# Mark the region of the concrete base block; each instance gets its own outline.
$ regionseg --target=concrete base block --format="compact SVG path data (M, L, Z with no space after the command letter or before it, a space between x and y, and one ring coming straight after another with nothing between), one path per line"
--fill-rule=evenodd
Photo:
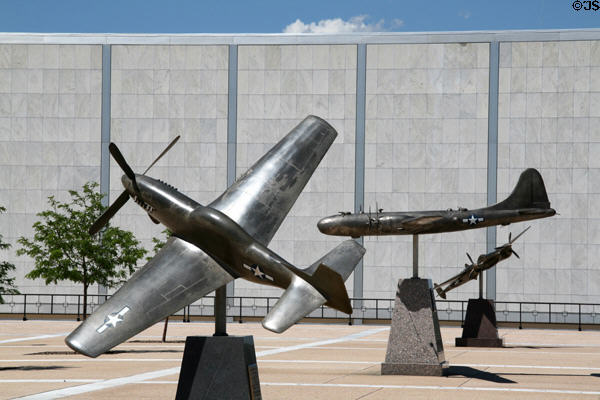
M440 376L444 375L447 367L433 293L431 280L427 279L411 278L413 279L400 279L398 284L385 362L381 368L381 374Z
M469 299L462 335L462 337L454 339L457 347L503 347L503 339L499 338L498 334L495 311L493 300L479 298L475 299Z
M176 396L176 400L191 399L212 399L216 400L227 399L254 400L261 399L260 385L253 340L252 336L237 337L233 336L187 336Z
M494 339L492 338L488 339L484 338L455 338L455 345L458 347L503 347L503 339L498 338Z

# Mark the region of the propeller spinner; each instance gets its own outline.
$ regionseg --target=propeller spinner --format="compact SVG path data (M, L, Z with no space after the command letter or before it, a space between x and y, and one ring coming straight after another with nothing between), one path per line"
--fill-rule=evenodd
M130 196L127 191L123 191L121 194L110 206L92 225L89 229L89 234L93 235L100 231L118 211L128 200ZM125 174L132 182L133 187L136 192L139 190L137 186L135 173L133 171L126 161L116 144L111 142L109 145L109 150L112 156L121 168ZM179 140L180 136L178 135L149 166L141 175L145 175L171 148Z

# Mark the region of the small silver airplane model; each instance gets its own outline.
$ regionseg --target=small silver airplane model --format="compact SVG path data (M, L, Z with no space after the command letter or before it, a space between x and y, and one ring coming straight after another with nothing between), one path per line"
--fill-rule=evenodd
M513 254L518 258L520 258L518 254L512 249L512 244L531 227L528 227L513 239L511 237L511 233L509 233L509 238L508 243L498 247L492 252L480 255L477 259L477 263L476 264L467 252L467 256L471 264L465 264L464 270L451 278L440 284L435 284L434 288L441 298L446 299L446 293L451 290L456 288L468 282L468 281L477 279L482 272L494 266L499 262L508 258ZM445 285L448 285L444 288L441 288Z
M346 240L306 269L297 268L266 247L337 135L333 127L318 117L309 115L209 206L202 206L166 183L144 175L176 142L177 137L142 174L134 174L115 144L109 146L111 154L125 173L121 180L126 189L90 228L90 234L98 233L130 197L143 208L154 222L163 224L174 234L162 249L122 287L66 338L67 345L84 355L96 357L152 325L236 278L286 289L280 299L263 320L263 327L275 332L282 332L323 304L349 314L353 311L344 283L364 254L365 249L353 240Z

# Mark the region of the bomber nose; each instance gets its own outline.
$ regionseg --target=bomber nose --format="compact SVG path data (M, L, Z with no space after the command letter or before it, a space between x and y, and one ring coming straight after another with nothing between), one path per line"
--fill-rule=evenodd
M332 233L332 230L335 229L337 216L329 216L331 217L326 217L320 220L317 224L317 226L321 233L328 234Z

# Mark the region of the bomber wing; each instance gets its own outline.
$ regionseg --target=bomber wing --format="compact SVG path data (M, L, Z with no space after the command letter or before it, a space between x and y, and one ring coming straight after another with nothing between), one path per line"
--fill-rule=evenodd
M155 257L139 270L106 302L72 333L67 337L66 342L74 350L91 357L96 357L166 317L231 281L233 277L200 249L178 238L171 237Z
M335 129L324 120L315 116L308 116L283 139L253 165L249 170L209 206L226 214L263 245L267 246L276 232L327 151L337 136Z

